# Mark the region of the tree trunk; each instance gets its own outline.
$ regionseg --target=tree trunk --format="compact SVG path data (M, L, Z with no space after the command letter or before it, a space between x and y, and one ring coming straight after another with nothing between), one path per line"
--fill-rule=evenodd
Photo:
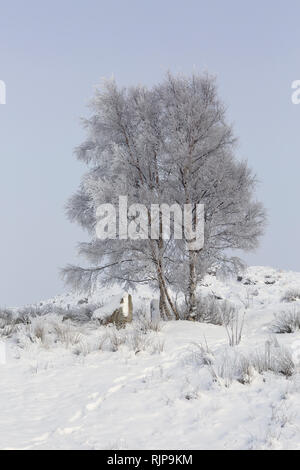
M176 320L179 320L180 318L179 314L176 307L173 302L170 296L164 279L162 277L162 284L164 291L165 296L168 303L172 311L175 316Z
M156 241L157 245L155 246L154 242L151 244L152 258L156 265L157 271L157 277L160 293L160 309L161 315L171 321L172 317L171 311L174 315L177 321L180 319L178 312L169 294L166 283L164 278L163 261L163 257L162 255L164 246L164 242L162 236L162 218L160 212L160 226L159 239ZM151 218L149 210L148 213L148 220L151 225Z
M196 312L196 289L197 285L196 272L196 266L195 268L196 260L196 253L193 251L189 251L189 276L188 297L188 304L189 302L188 315L191 319L195 316Z
M160 314L162 318L167 320L171 320L172 317L166 302L166 298L164 290L161 284L160 285L160 297L159 304Z

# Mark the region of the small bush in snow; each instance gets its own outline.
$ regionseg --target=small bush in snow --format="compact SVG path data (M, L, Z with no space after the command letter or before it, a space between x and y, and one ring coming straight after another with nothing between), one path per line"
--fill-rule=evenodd
M235 312L234 313L229 320L228 323L225 323L225 326L228 338L229 344L229 346L233 347L239 345L241 341L242 337L242 334L244 325L245 313L242 316Z
M18 334L17 338L19 346L26 349L29 344L39 343L46 347L47 340L46 342L47 334L46 326L41 323L32 321L32 323L28 324L20 324L18 330Z
M143 333L147 333L151 331L159 332L161 330L162 326L161 322L158 320L152 321L152 320L147 314L144 310L140 309L137 312L137 327L140 328Z
M105 349L106 346L110 351L114 352L118 351L120 347L124 345L130 350L135 352L136 354L142 351L148 351L153 354L162 352L164 348L164 341L157 337L155 333L150 331L147 335L140 329L139 324L136 324L132 327L127 327L121 330L113 326L108 327L106 334L103 339L101 346L101 349Z
M69 322L63 323L58 323L58 322L53 325L57 338L58 341L62 343L68 348L71 346L78 345L82 339L82 335L78 328L74 328Z
M221 359L212 361L208 366L208 368L214 381L229 387L235 380L243 384L250 384L256 374L262 374L266 372L271 372L278 375L282 375L286 377L291 377L294 373L295 369L295 365L288 350L280 346L276 339L271 339L265 343L265 348L247 356L242 354L236 350L228 350Z
M290 352L285 348L279 345L278 341L275 339L271 339L266 342L264 351L258 351L252 358L252 363L255 369L261 374L261 373L269 371L289 377L293 375L295 370L295 365L291 356Z
M200 367L205 366L211 366L214 362L214 357L213 353L209 350L207 343L204 347L202 344L194 343L192 346L191 354L188 361Z
M30 305L32 306L27 306L18 311L17 314L16 323L19 324L30 324L32 319L46 315L52 311L52 307L48 305L42 306Z
M229 302L225 300L217 300L213 295L209 295L204 297L200 295L197 299L196 312L192 319L196 321L201 322L210 323L216 325L225 325L229 323L236 310L234 305Z
M120 346L126 343L126 337L123 333L125 332L119 330L114 326L109 326L107 330L105 337L105 342L109 344L109 348L112 352L116 352L119 350Z
M13 313L10 309L0 309L0 336L5 337L11 337L13 334L17 329L16 322Z
M39 322L34 325L33 330L35 337L41 341L43 343L45 342L46 336L46 330L44 325L40 322Z
M78 355L86 356L92 352L92 349L90 344L88 344L88 342L82 339L81 341L74 346L73 354L74 352L74 354L80 356Z
M6 325L12 323L14 317L13 314L12 310L4 308L0 308L0 325L1 327L4 323Z
M0 336L3 337L10 338L16 333L17 329L18 328L16 324L12 323L14 324L10 324L6 325L2 328L0 328Z
M150 352L153 354L159 354L163 352L164 350L165 345L165 341L160 339L156 339L156 340L150 343Z
M241 354L240 354L235 351L233 354L227 354L223 356L222 361L218 364L217 369L217 374L213 368L213 378L223 382L228 388L234 380L238 381L242 384L248 384L252 381L255 371L250 359Z
M281 299L282 302L292 302L300 299L300 290L296 289L289 289L283 296Z
M79 304L78 306L68 309L63 312L63 320L70 320L81 323L87 322L91 321L94 311L100 306L97 304Z
M127 343L133 351L137 354L138 352L146 350L148 346L150 343L150 338L149 338L141 331L137 328L135 328L131 330L128 340L126 341Z
M46 304L44 305L32 305L24 307L17 312L14 320L16 324L29 324L33 321L31 320L39 317L43 317L49 314L55 314L61 317L63 321L70 320L74 322L82 323L91 321L93 313L97 309L99 305L95 304L90 304L78 305L70 309L69 307L67 308L61 307L51 304ZM0 312L0 322L1 320L1 310Z
M260 294L259 293L257 289L253 290L249 288L246 288L246 290L245 295L241 296L240 295L238 296L245 309L246 310L247 310L253 307L254 299L256 297Z
M281 312L275 315L275 319L271 326L272 331L277 334L292 333L300 329L300 310L296 310L285 312Z

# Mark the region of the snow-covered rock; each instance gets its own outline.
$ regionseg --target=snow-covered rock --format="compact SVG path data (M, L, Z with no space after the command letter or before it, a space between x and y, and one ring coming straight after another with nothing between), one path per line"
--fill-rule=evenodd
M124 325L131 322L133 318L133 310L132 297L130 293L125 293L122 295L114 295L109 302L108 302L94 311L93 318L99 320L105 324L110 323L114 323L118 325Z

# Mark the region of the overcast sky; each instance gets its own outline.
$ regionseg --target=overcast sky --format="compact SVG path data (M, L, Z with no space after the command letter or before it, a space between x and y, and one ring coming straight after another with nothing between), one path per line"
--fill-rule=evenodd
M64 290L57 271L68 262L76 262L76 243L84 238L81 230L67 221L64 215L64 203L77 187L84 168L73 156L73 148L83 140L84 134L80 126L80 116L88 116L87 103L101 78L114 75L120 85L142 83L150 86L163 78L166 71L189 73L205 69L217 75L221 97L226 102L230 119L240 140L238 151L240 158L247 158L260 180L258 195L269 211L269 227L257 253L245 256L249 264L266 265L300 271L299 237L300 233L299 209L300 181L300 107L291 103L291 82L300 78L299 56L300 32L299 26L300 3L296 1L266 1L138 0L116 1L86 0L0 1L0 79L5 81L7 88L7 105L0 105L0 207L1 211L0 254L0 305L19 305L50 297Z

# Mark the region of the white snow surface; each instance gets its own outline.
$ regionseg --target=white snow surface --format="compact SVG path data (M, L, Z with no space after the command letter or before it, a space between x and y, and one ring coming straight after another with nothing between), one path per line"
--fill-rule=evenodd
M122 330L102 326L96 321L84 323L63 322L58 315L51 314L33 320L32 325L21 325L16 332L6 339L6 364L0 364L0 449L259 449L300 449L300 330L290 334L276 334L277 341L291 352L295 366L294 374L290 377L271 372L259 373L253 370L250 382L245 384L235 380L214 380L211 367L199 361L199 344L209 348L206 359L212 359L213 369L219 374L223 359L254 353L265 348L265 344L273 334L270 328L275 313L300 308L300 301L285 304L280 300L288 289L300 289L300 273L285 272L265 267L252 267L242 276L252 281L248 286L234 279L221 280L208 275L199 289L204 295L213 293L232 302L246 314L241 344L233 348L229 346L225 327L186 321L162 322L160 331L141 334L141 342L136 345L135 322ZM89 300L107 306L122 295L122 288L98 289ZM156 297L149 288L142 287L132 293L134 312L140 306L149 311L151 299ZM79 294L69 293L44 302L71 308L83 297ZM43 340L30 333L38 328L44 329ZM123 338L115 348L107 339L108 334L112 339Z

